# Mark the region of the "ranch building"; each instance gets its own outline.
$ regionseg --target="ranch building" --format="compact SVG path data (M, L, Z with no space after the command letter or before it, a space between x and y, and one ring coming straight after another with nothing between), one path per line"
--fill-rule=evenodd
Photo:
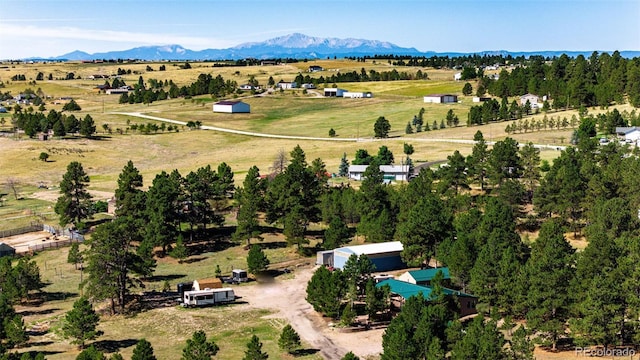
M425 286L431 286L431 281L440 270L443 274L443 280L450 280L450 276L449 269L446 267L442 268L433 268L417 270L412 270L405 273L399 276L398 280L404 281L413 284Z
M530 104L532 109L534 109L538 107L539 97L536 95L528 93L528 94L523 95L520 97L520 101L521 105L525 105L528 100Z
M286 82L281 80L277 83L277 87L281 89L286 90L297 88L297 84L295 81L291 82Z
M241 101L221 101L213 104L213 112L224 113L250 113L250 105Z
M406 264L402 260L400 256L403 246L401 242L397 241L393 242L389 242L350 246L339 248L333 250L333 267L342 269L351 255L355 255L359 256L364 255L368 257L375 266L375 271L379 272L392 270L406 268Z
M457 95L445 94L432 94L424 96L424 102L427 103L457 103L458 99Z
M640 140L640 127L634 127L616 127L615 132L616 130L616 134L628 142L631 143L631 142L636 143Z
M380 171L384 173L384 178L385 182L398 181L407 181L411 174L409 174L410 167L407 165L380 165ZM361 181L364 177L364 173L369 165L350 165L348 170L349 174L349 178L354 180Z
M372 98L373 96L372 92L351 92L347 91L343 93L343 97L346 98Z
M397 306L401 307L408 298L421 294L427 300L431 299L432 288L427 286L418 285L394 279L387 279L376 284L376 287L381 287L386 285L390 286L392 302ZM478 298L472 295L459 291L446 288L442 288L444 294L448 297L454 297L459 304L459 315L462 317L477 313L476 306Z
M348 91L343 89L337 88L324 88L324 96L327 97L343 97L343 94Z

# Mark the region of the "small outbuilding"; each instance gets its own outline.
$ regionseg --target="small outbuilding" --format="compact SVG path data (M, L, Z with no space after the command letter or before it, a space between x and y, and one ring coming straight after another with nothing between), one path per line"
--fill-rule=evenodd
M368 257L375 266L375 271L379 272L406 268L406 264L402 260L400 254L403 249L402 243L398 241L388 242L360 245L343 247L333 250L333 265L335 268L342 269L351 255L355 255L360 256L364 255Z
M3 242L0 242L0 257L7 256L14 256L16 252L15 248Z
M398 279L399 280L418 285L427 286L431 286L431 281L436 275L440 270L443 275L443 280L450 280L450 275L449 270L446 266L442 268L433 268L409 271L399 276Z
M318 265L322 265L330 267L333 267L334 261L334 250L327 250L325 251L318 251L317 254L317 259L316 264Z
M215 289L222 288L222 283L221 279L217 278L207 278L205 279L196 280L193 282L193 286L192 290L201 291L201 290L210 289Z
M432 94L424 96L424 102L427 103L457 103L458 99L457 95L447 94Z
M213 112L224 113L250 113L250 105L241 101L221 101L213 104Z
M295 81L291 82L280 81L277 83L277 87L281 89L286 90L293 89L298 87L296 82Z
M317 65L316 65L309 66L308 71L309 72L317 72L325 70L323 68L323 67Z

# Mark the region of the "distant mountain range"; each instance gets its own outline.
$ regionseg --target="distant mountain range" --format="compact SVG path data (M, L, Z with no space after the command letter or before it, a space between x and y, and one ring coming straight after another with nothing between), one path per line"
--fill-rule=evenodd
M391 54L398 55L425 56L460 56L474 54L525 56L540 55L552 57L564 54L573 57L580 55L589 56L594 51L547 51L529 52L487 51L472 53L446 52L421 52L414 48L404 48L391 43L377 40L327 38L313 37L298 33L294 33L260 42L245 43L226 49L209 49L197 51L190 50L178 45L152 46L138 47L128 50L89 54L81 51L76 51L53 58L45 59L37 58L41 60L93 60L134 59L154 61L165 60L175 60L180 61L193 60L235 60L248 58L265 59L283 58L310 59L315 59L339 57L355 57ZM621 51L621 56L629 58L640 56L640 51Z

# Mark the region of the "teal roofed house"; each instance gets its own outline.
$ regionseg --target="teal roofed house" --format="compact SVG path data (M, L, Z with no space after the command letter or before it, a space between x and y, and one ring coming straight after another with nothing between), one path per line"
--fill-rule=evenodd
M442 268L433 268L409 271L405 273L398 277L398 281L399 280L414 284L428 286L431 284L431 281L435 276L438 271L442 271L444 280L450 280L450 275L449 270L446 266Z
M416 296L421 293L425 299L431 299L432 287L426 286L418 285L403 281L394 279L388 279L376 284L376 287L380 287L386 285L390 287L392 295L401 298L399 299L400 307L409 297ZM475 307L477 303L477 297L459 291L446 288L443 288L443 291L446 296L455 296L459 304L460 310L460 316L465 316L473 314L477 312Z

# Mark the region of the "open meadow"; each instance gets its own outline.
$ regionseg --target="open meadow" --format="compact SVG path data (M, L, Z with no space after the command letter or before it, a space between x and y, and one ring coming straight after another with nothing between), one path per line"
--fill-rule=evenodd
M255 164L263 175L269 173L279 152L289 152L298 144L305 152L308 162L321 157L330 173L337 173L343 153L351 161L359 148L375 155L382 144L393 152L397 164L403 156L403 144L414 145L413 163L443 161L457 149L465 156L471 153L472 145L455 141L470 140L479 129L489 142L507 138L506 121L468 128L465 124L472 101L470 96L461 96L456 104L424 104L423 95L434 93L460 93L464 83L452 81L454 71L392 66L384 61L320 60L273 66L215 67L213 62L191 63L191 69L179 68L184 63L5 63L0 66L1 92L16 95L28 88L46 95L45 113L52 109L59 111L71 96L83 109L73 113L78 119L91 114L98 129L94 139L70 136L42 141L13 132L10 114L0 114L0 192L0 230L12 229L38 222L57 224L58 220L53 211L60 181L70 161L79 161L90 177L89 189L97 200L108 200L116 189L118 176L129 159L143 175L145 187L149 186L157 173L177 169L183 176L200 167L226 162L235 173L235 185L241 185L247 170ZM278 337L290 314L286 312L287 294L282 294L282 305L259 303L260 287L254 282L236 287L237 293L253 302L200 309L183 309L172 303L158 303L130 316L103 316L99 325L104 334L95 343L101 348L130 357L136 340L143 337L151 342L159 359L178 359L185 342L197 328L205 330L220 347L219 359L241 359L247 342L254 333L264 342L264 349L275 359L295 358L278 349ZM180 86L192 84L202 72L244 84L253 76L263 87L269 79L291 81L311 65L320 65L326 70L309 75L316 77L359 70L426 72L430 79L385 82L339 83L338 87L354 91L372 91L375 97L368 99L324 98L321 88L304 92L300 89L265 93L260 96L248 93L235 94L226 99L241 99L251 106L251 114L221 114L212 112L212 104L219 100L208 95L159 101L148 104L118 104L119 96L102 94L95 88L106 81L88 79L93 74L116 74L120 68L128 72L121 77L129 86L137 83L140 78L174 82ZM44 351L50 360L74 359L79 351L61 336L60 321L78 296L82 273L66 262L68 248L38 253L34 256L46 284L43 303L18 306L32 335L29 345L19 351ZM205 244L191 244L192 255L184 264L170 258L160 258L154 276L146 281L146 291L161 291L167 283L173 290L178 282L213 276L216 264L227 274L232 268L246 268L246 251L243 245L228 243L229 229L236 223L229 218L219 237ZM286 246L282 234L267 234L263 247L274 268L293 266L294 272L276 277L289 291L310 272L312 259ZM144 134L133 129L131 125L169 124L122 113L137 113L182 122L199 121L202 125L274 135L326 138L321 140L258 137L178 126L176 130ZM541 151L541 159L551 161L561 153L555 147L568 145L573 128L511 134L520 143L531 142L552 147ZM460 126L405 135L405 127L422 108L426 125L440 124L450 109L460 118ZM388 139L374 139L373 124L380 115L392 124ZM346 337L354 347L381 346L379 332L370 338ZM297 359L332 358L307 342ZM335 334L324 334L318 342L335 341L342 350L346 343L335 340ZM550 112L547 116L571 118L575 111ZM326 328L325 319L310 319L312 325ZM25 75L27 81L11 81L13 75ZM54 80L35 80L40 72ZM74 72L76 80L58 80ZM329 139L329 129L336 130L336 139ZM43 151L49 155L47 162L38 158ZM544 114L534 114L527 119L541 119ZM543 355L542 359L556 359L555 355ZM589 109L592 114L607 110ZM632 110L627 104L619 110ZM341 178L335 182L349 182Z

